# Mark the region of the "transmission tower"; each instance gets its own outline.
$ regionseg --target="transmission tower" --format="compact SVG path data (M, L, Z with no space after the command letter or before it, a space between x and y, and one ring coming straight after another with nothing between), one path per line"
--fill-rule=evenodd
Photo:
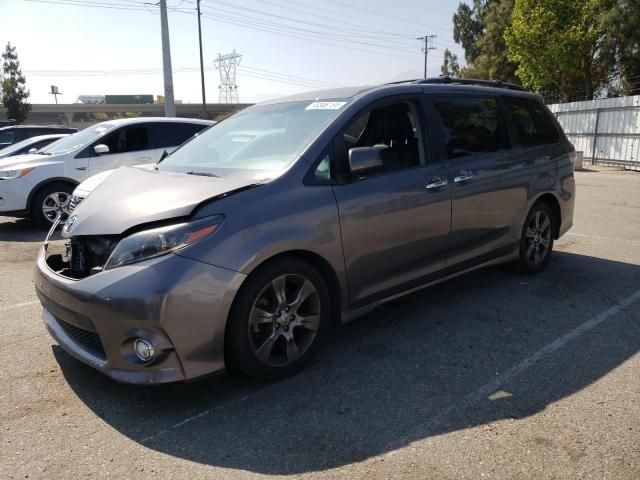
M215 68L220 72L219 99L219 103L239 103L238 90L236 80L237 66L239 65L242 55L238 54L234 51L230 54L223 55L219 53L217 58L214 61Z

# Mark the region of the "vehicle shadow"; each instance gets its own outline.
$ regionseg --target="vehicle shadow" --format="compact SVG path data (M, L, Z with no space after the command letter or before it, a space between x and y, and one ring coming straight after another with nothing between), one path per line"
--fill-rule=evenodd
M53 351L72 390L106 423L133 440L158 451L205 464L275 475L303 473L333 468L383 454L428 437L510 418L523 418L539 412L552 403L580 391L638 352L640 345L640 305L633 304L497 387L497 392L487 393L485 386L543 348L636 291L640 282L640 266L556 251L547 269L537 276L522 276L503 268L492 268L467 275L398 300L340 328L312 366L292 378L269 384L227 374L189 384L154 387L135 387L116 383L71 358L57 346Z
M20 243L43 242L46 236L48 231L47 229L36 225L28 219L24 219L5 219L0 222L0 242L13 242Z

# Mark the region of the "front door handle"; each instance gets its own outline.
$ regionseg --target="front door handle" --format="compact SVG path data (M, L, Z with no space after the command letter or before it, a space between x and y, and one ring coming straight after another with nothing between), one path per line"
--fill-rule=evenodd
M456 183L460 183L472 180L474 177L472 173L470 171L454 177L454 182Z
M83 171L87 170L87 167L75 167L75 170Z
M440 177L436 177L431 179L427 182L425 186L426 190L435 190L443 187L447 185L448 183L447 179L441 179Z

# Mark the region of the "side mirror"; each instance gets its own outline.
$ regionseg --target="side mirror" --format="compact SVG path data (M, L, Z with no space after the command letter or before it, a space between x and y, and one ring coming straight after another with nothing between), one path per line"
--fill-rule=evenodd
M349 161L350 173L357 175L361 175L376 169L379 169L383 167L383 162L379 150L373 147L356 147L349 150Z
M164 150L158 162L159 163L163 161L169 154L167 151L168 150Z
M36 152L39 150L36 148L32 148L28 150L28 154L31 154Z
M98 155L109 153L109 148L107 145L101 144L99 144L94 146L94 152Z

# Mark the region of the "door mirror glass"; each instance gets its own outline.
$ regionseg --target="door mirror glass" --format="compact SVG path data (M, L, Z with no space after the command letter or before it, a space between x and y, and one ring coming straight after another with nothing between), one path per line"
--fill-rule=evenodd
M373 147L357 147L349 149L349 163L350 173L354 175L361 175L383 167L383 162L379 150Z
M95 146L94 147L94 152L98 155L109 153L110 150L108 146L104 144L99 144Z

